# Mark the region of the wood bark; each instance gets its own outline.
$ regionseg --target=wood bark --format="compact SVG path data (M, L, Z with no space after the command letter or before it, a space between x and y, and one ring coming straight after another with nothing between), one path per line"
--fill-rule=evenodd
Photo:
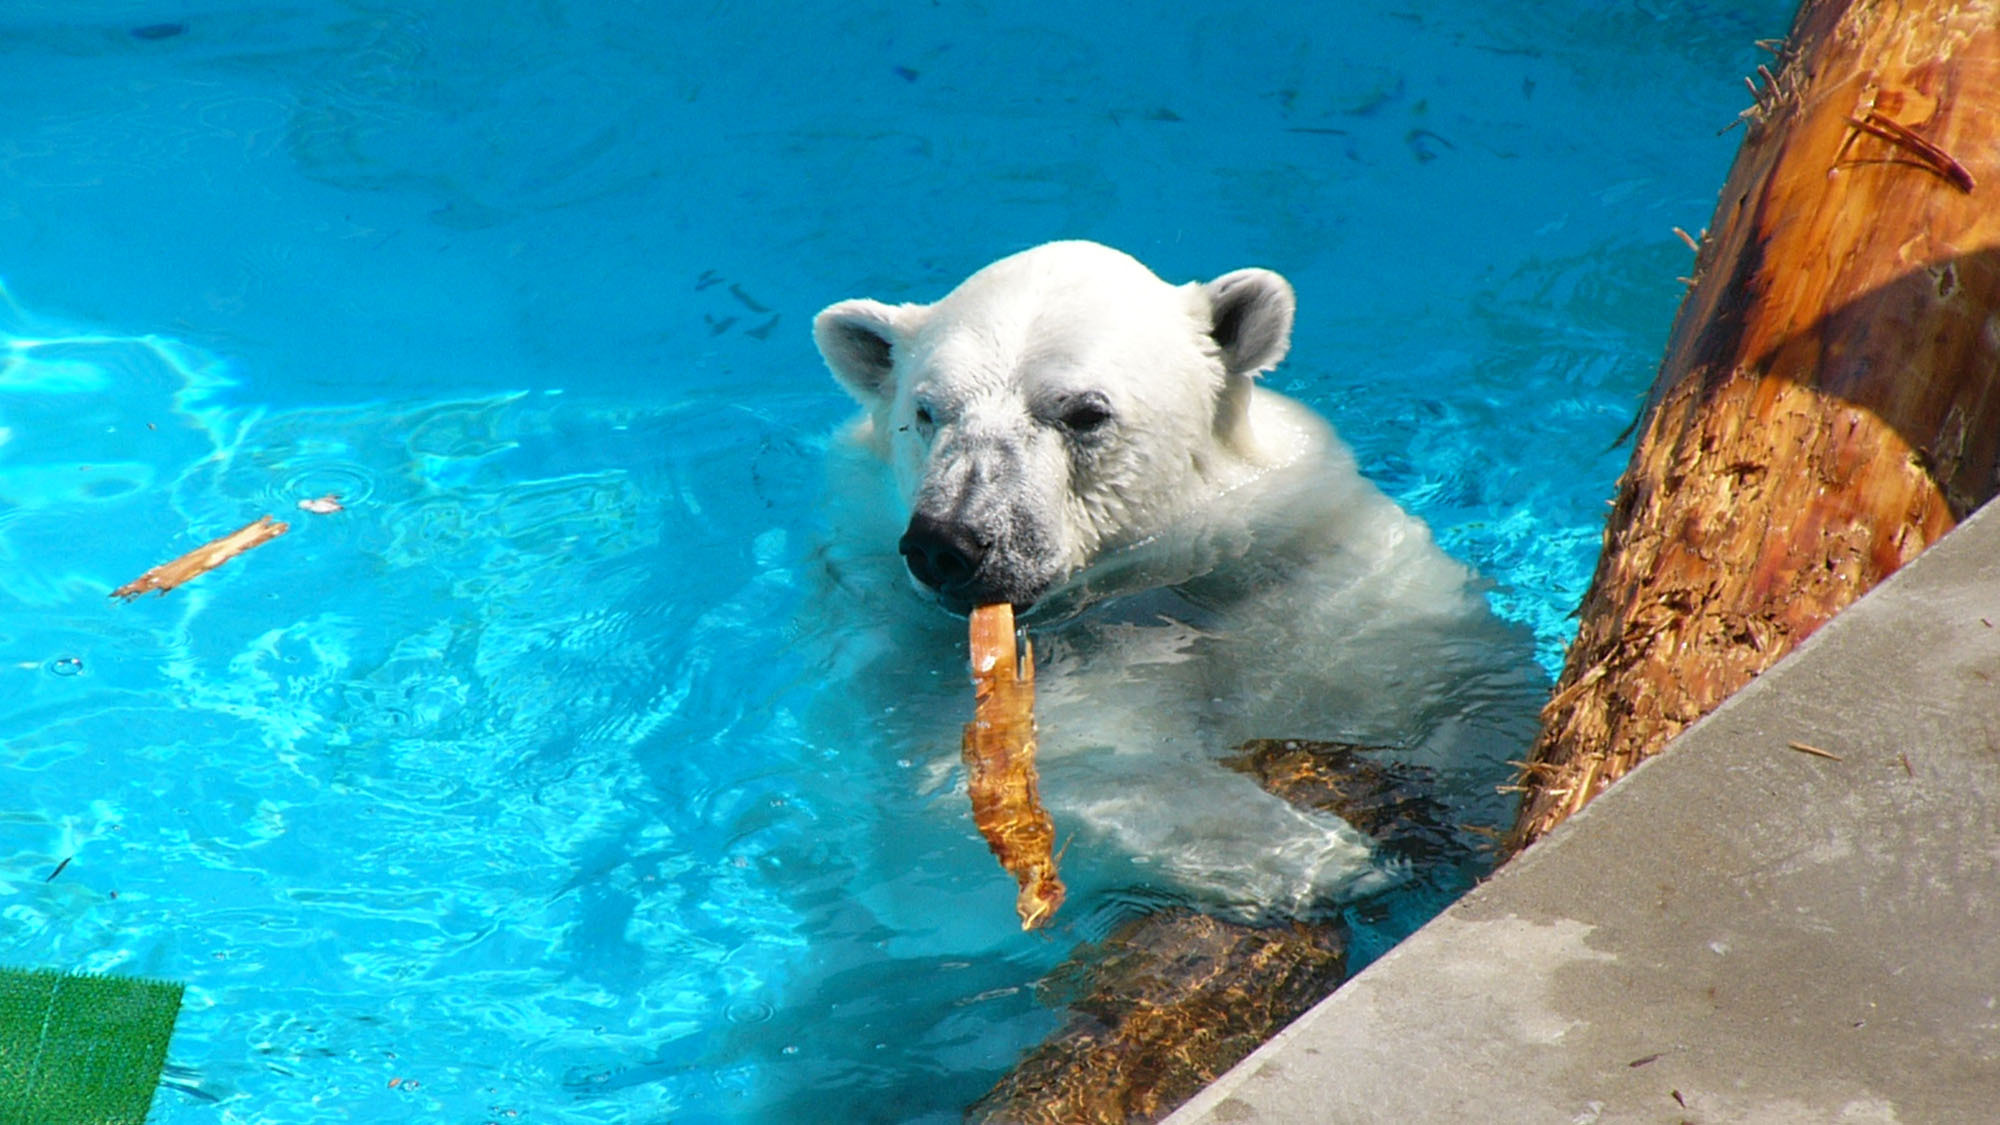
M1527 794L1510 845L1531 843L1799 643L1828 618L1917 554L1995 493L2000 427L2000 2L1804 0L1785 45L1753 82L1756 104L1743 115L1748 132L1707 233L1611 515L1580 625L1521 782Z
M1058 980L1075 980L1081 991L1069 1001L1069 1019L1059 1032L1027 1055L997 1086L966 1112L968 1122L981 1125L1139 1125L1163 1118L1335 988L1346 974L1346 934L1339 924L1292 924L1268 928L1250 927L1179 908L1131 920L1057 972Z

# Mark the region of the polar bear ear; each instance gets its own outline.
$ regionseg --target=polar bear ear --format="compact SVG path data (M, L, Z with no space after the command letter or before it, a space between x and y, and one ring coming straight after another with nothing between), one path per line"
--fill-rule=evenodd
M883 407L894 394L894 351L903 344L928 307L913 305L892 306L866 298L839 302L821 311L814 320L814 340L833 375L857 400L871 409Z
M1286 355L1297 302L1291 285L1282 277L1272 271L1256 268L1233 271L1202 286L1211 308L1209 332L1219 347L1225 372L1232 376L1249 376L1272 368Z

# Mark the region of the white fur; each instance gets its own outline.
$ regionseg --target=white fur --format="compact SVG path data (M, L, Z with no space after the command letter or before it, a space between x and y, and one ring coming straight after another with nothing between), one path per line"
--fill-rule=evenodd
M961 680L914 693L896 672L962 654L964 632L905 597L884 598L905 580L893 545L909 512L929 505L997 540L972 600L1002 595L1023 605L1039 653L1043 794L1064 829L1082 829L1081 847L1113 849L1223 908L1298 912L1381 883L1364 838L1336 818L1300 811L1215 763L1215 758L1250 737L1330 738L1389 745L1439 771L1468 816L1491 812L1488 787L1523 740L1534 682L1518 637L1494 624L1465 569L1438 549L1425 528L1363 479L1334 431L1308 409L1252 381L1283 358L1293 317L1291 287L1268 271L1240 270L1206 284L1168 285L1130 257L1092 243L1042 245L986 267L932 306L844 300L821 313L814 327L823 355L866 412L853 432L838 520L848 544L830 551L843 601L880 629L851 673L939 713L933 747L947 748L970 700ZM1057 415L1083 399L1109 405L1112 421L1081 435ZM885 471L899 503L882 501Z

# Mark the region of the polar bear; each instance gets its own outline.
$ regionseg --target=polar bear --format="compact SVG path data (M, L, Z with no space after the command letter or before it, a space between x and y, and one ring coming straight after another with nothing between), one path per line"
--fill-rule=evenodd
M840 532L865 541L843 557L839 588L876 601L870 614L935 619L883 640L866 676L892 664L942 661L963 668L963 624L939 629L943 614L921 615L919 600L961 616L970 606L1007 600L1038 646L1042 791L1060 826L1127 856L1215 909L1303 915L1382 886L1393 874L1373 857L1367 839L1330 815L1307 813L1265 793L1215 760L1250 737L1308 737L1386 745L1438 772L1463 818L1498 821L1491 790L1531 732L1535 680L1522 635L1496 623L1464 566L1358 472L1352 455L1325 420L1258 380L1285 358L1296 308L1290 283L1267 269L1239 269L1202 284L1173 285L1114 249L1066 240L1012 254L972 275L935 304L834 303L815 318L814 339L833 376L864 408L848 435L851 501ZM881 601L886 584L915 590L919 598ZM940 724L933 745L956 745Z

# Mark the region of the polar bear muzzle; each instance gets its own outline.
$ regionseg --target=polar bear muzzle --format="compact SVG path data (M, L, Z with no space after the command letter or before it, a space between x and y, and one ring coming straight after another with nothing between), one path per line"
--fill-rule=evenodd
M1038 530L1029 523L1009 523L992 508L969 508L975 518L955 518L919 506L897 546L912 578L954 613L967 613L977 605L1008 602L1020 613L1027 613L1061 576L1050 564L1052 554Z
M898 548L913 578L922 585L943 594L965 597L969 604L973 599L975 580L991 546L990 539L962 523L950 523L919 512L912 518L906 531L899 541Z

